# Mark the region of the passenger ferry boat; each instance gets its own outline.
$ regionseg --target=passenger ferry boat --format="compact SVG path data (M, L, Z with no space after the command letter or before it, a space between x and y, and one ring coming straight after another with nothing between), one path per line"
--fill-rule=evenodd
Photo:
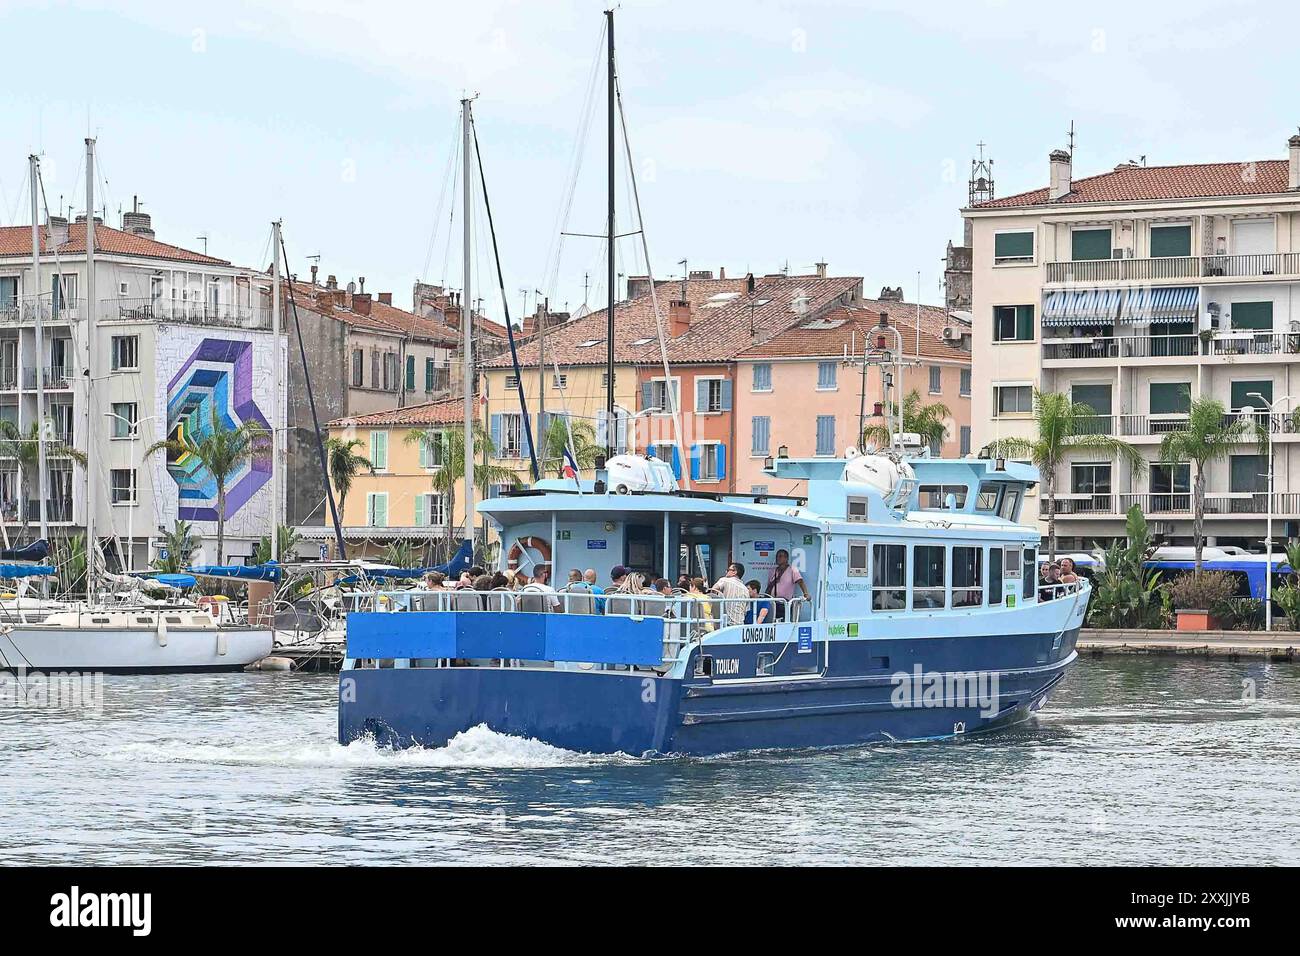
M1039 478L1030 465L983 459L935 460L849 453L842 459L777 459L767 471L776 481L807 481L806 497L641 491L617 494L596 483L553 480L478 505L500 533L504 564L542 541L559 578L569 568L595 568L603 582L617 565L676 582L684 554L715 582L733 561L745 564L744 578L768 583L781 551L800 572L810 597L743 599L589 591L401 591L349 613L339 701L339 741L373 737L379 745L436 747L475 725L576 751L638 755L689 754L943 738L1006 726L1040 709L1076 657L1075 644L1091 591L1087 580L1040 594L1036 572L1039 532L1019 523L1025 493ZM764 602L775 612L773 622L745 623Z

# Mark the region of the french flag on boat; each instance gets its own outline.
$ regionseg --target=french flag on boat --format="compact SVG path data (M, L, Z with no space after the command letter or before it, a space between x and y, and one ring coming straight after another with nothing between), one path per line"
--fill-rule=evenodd
M564 463L562 471L563 477L567 478L578 479L578 466L568 445L564 446Z

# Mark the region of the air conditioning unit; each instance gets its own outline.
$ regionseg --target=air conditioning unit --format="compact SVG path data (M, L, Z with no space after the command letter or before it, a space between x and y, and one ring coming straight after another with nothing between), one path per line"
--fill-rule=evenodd
M1300 320L1296 320L1292 319L1289 324L1289 329L1292 334L1300 334Z
M1121 259L1125 258L1125 252L1123 248L1112 248L1112 259Z
M951 326L945 326L942 333L942 336L945 341L959 341L962 334L961 330Z

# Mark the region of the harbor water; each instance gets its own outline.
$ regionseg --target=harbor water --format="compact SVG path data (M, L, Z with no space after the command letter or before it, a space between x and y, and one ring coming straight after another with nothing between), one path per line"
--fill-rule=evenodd
M1300 671L1295 665L1142 657L1083 660L1035 721L994 735L927 744L890 744L838 750L750 753L703 759L592 757L473 728L440 750L389 752L362 741L343 748L335 742L336 676L275 673L109 677L95 707L78 709L7 700L0 709L0 805L5 821L0 863L15 864L773 864L1300 864Z

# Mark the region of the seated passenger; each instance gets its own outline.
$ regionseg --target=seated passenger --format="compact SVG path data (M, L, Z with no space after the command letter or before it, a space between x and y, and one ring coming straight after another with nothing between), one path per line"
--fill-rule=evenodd
M770 598L763 600L756 600L762 597L760 583L756 580L752 580L746 583L748 592L751 601L747 604L744 624L760 624L771 623L774 619L774 605Z
M690 587L688 593L692 604L691 617L696 625L696 630L707 633L716 630L712 601L705 590L705 581L699 577L691 578Z
M633 596L644 594L644 580L641 574L630 570L622 566L617 566L612 574L620 584L611 591L607 591L605 599L606 613L620 615L638 615L643 613L643 602Z
M604 600L599 596L605 593L604 589L597 582L597 572L590 568L585 570L583 577L584 583L588 585L592 593L597 596L595 603L595 613L600 614L604 614Z
M545 564L538 564L535 569L533 578L525 588L526 591L541 591L546 595L545 602L546 609L553 612L561 609L561 602L554 589L549 583L550 571L550 566Z
M438 571L430 571L425 576L425 586L427 590L431 590L440 591L445 590L444 583L446 579L446 575Z

